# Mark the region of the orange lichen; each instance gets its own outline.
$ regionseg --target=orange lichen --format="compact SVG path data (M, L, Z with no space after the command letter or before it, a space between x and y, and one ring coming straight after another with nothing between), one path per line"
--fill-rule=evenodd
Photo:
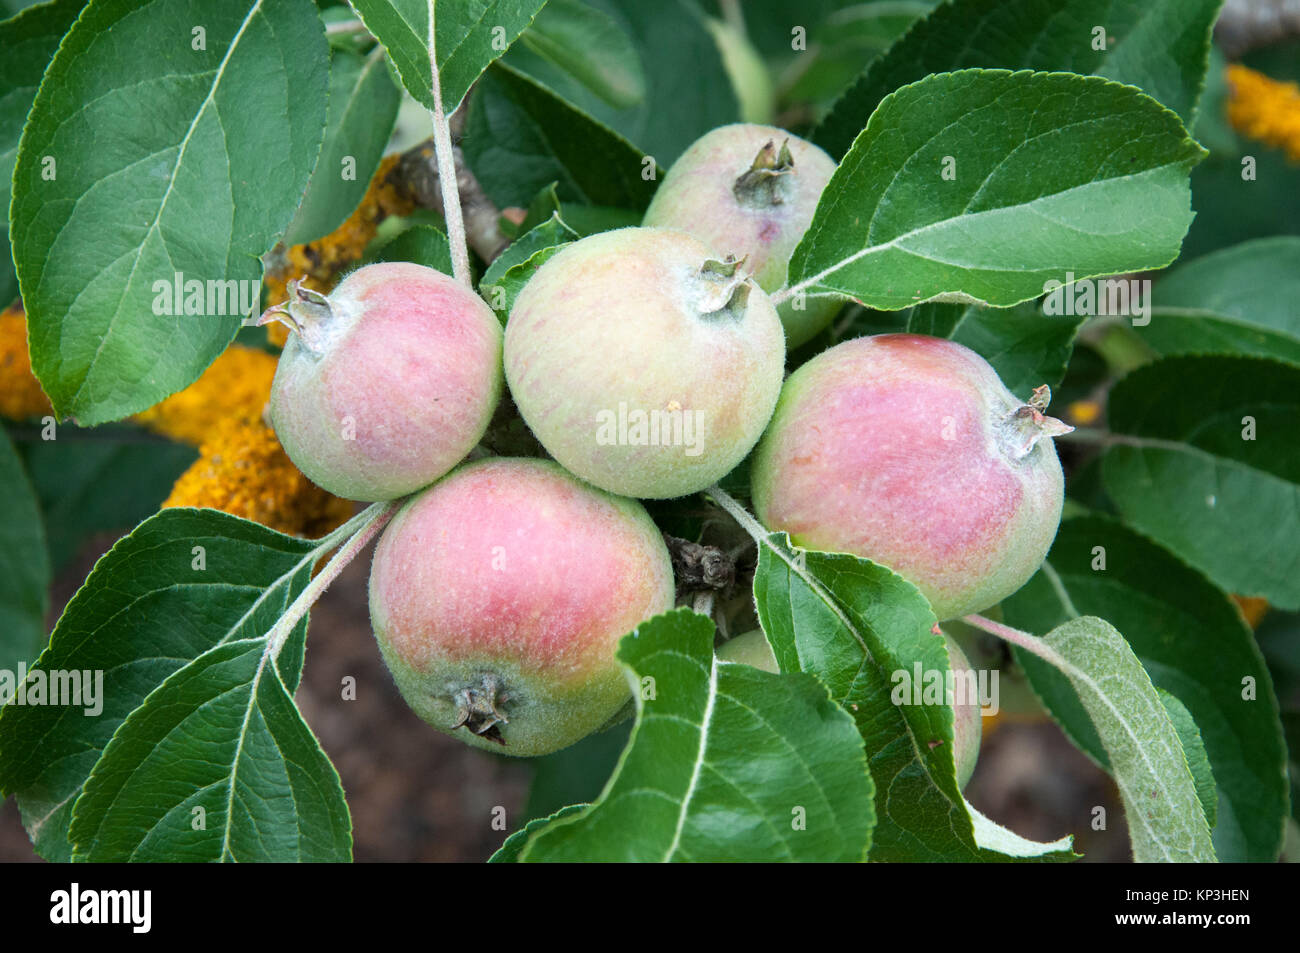
M278 359L265 351L233 344L193 384L138 415L135 420L149 429L177 440L200 445L220 422L230 419L250 420L259 418L268 399Z
M982 736L986 738L1003 726L1014 724L1019 725L1040 724L1048 721L1049 717L1044 711L1009 712L1001 710L996 713L982 716L981 721Z
M26 318L21 303L15 303L0 313L0 416L13 420L20 421L52 413L51 404L32 373L28 348Z
M1300 162L1300 86L1292 82L1281 82L1239 64L1230 64L1227 68L1228 87L1227 114L1229 122L1241 135L1286 151L1290 161Z
M200 456L177 481L163 507L209 507L249 519L286 533L314 537L323 535L351 517L353 505L311 484L289 460L270 427L258 420L231 418L217 422L200 447Z
M1234 595L1233 599L1241 610L1250 628L1255 629L1268 611L1269 605L1264 598Z
M339 525L351 515L352 505L311 484L288 459L271 428L262 420L277 362L272 354L235 344L222 354L194 384L134 418L137 422L177 440L199 445L201 457L179 478L163 506L209 507L240 516L292 535L318 537Z
M1070 423L1079 426L1089 426L1097 420L1101 411L1100 405L1096 401L1086 400L1072 402L1068 405L1066 415Z

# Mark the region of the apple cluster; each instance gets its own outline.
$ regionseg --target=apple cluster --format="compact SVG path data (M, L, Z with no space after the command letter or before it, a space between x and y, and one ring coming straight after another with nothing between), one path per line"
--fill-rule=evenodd
M595 234L566 245L542 264L518 293L504 327L474 291L431 268L397 262L357 269L327 297L291 284L291 300L271 311L294 330L280 360L268 413L287 454L310 479L336 495L367 502L407 498L375 547L369 608L381 652L407 702L429 724L483 747L525 757L555 751L620 718L631 706L628 682L614 655L619 638L676 602L673 568L663 537L640 500L675 499L704 491L748 461L753 505L764 527L810 549L856 554L891 568L918 587L942 621L990 607L1020 587L1042 562L1060 521L1063 476L1050 438L1066 428L1046 415L1046 387L1021 402L979 355L952 341L902 333L858 338L828 348L786 377L787 352L822 333L844 301L826 297L773 301L836 165L822 150L778 128L743 123L714 130L692 145L667 172L640 226ZM497 410L504 389L550 459L490 457L478 449ZM954 755L963 782L980 743L978 709L957 712ZM758 631L724 644L722 657L776 670L765 636ZM969 665L950 641L952 665Z

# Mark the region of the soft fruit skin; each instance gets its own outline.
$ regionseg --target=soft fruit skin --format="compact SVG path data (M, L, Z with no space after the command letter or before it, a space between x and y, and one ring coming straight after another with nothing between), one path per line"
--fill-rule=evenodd
M674 498L701 491L731 471L752 449L771 415L781 388L785 352L781 324L769 297L733 263L719 262L701 242L683 232L662 229L626 228L587 237L565 248L541 266L516 298L505 332L505 375L517 408L546 451L572 473L609 492L640 498ZM635 427L636 417L662 422L655 430ZM681 430L661 425L676 420L692 424Z
M376 545L370 581L370 618L384 659L409 706L426 722L475 746L515 756L539 756L570 745L609 722L629 701L629 683L614 654L619 640L646 619L674 606L674 581L670 558L659 532L640 503L604 493L575 479L550 460L491 458L464 465L405 504Z
M982 736L982 718L980 705L975 698L960 694L954 700L954 731L953 754L958 786L964 788L974 773ZM779 668L765 635L761 630L754 630L731 638L718 647L716 654L720 660L749 665L767 672L778 673ZM944 638L949 657L950 667L955 676L962 672L972 671L969 661L955 640L945 633ZM954 685L965 685L968 681L968 676L954 678Z
M716 654L720 660L744 664L772 673L779 673L779 667L764 633L760 630L752 630L729 639L717 648Z
M482 437L500 398L502 330L491 309L469 289L434 269L407 263L379 263L353 271L328 297L294 288L295 297L279 310L293 329L279 361L270 399L270 418L280 442L295 465L316 484L339 497L364 501L395 500L435 481L463 459Z
M785 285L791 255L810 224L822 192L836 168L834 161L819 147L776 127L753 124L732 124L707 132L680 156L666 174L643 219L643 226L675 227L693 233L718 254L745 257L745 266L764 290L772 294ZM828 324L844 301L831 297L806 297L801 311L793 298L778 308L790 349L807 341ZM776 164L750 188L741 181L767 149L766 158ZM788 147L792 166L786 170L779 161L783 145Z
M787 532L797 545L817 550L852 553L890 567L919 587L941 621L985 609L1019 589L1040 566L1058 529L1063 500L1063 474L1050 437L1072 429L1042 414L1049 393L1044 386L1028 404L1013 397L984 358L954 342L920 335L890 334L849 340L811 359L788 378L772 421L752 462L752 492L757 515L770 530Z

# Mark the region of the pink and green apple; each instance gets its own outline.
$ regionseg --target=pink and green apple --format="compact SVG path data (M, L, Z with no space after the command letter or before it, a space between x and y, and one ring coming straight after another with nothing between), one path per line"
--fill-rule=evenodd
M615 653L619 640L646 619L674 606L674 581L670 558L660 532L637 501L616 497L581 482L549 460L491 458L462 466L406 503L383 534L374 554L370 583L370 616L382 655L408 705L425 721L476 746L516 756L539 756L574 743L610 721L630 699L629 684Z

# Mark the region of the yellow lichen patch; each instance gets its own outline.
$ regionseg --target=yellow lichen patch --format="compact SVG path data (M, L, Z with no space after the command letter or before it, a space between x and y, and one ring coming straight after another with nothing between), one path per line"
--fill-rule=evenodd
M1044 711L1010 712L1000 710L996 714L983 715L981 721L981 728L983 736L987 738L995 731L1006 725L1026 725L1043 723L1049 720L1048 716Z
M1234 595L1232 597L1241 610L1249 626L1254 630L1268 611L1269 605L1264 598Z
M325 492L306 479L285 454L272 430L261 417L269 396L277 359L262 350L232 344L194 384L134 418L138 423L174 439L199 445L200 457L178 480L164 506L209 507L250 519L291 535L321 536L351 516L352 504Z
M325 293L331 290L341 274L360 259L366 248L375 237L379 226L387 217L409 215L414 209L414 204L388 177L401 157L395 153L382 161L365 195L357 208L341 226L329 235L307 244L292 246L284 250L282 264L267 273L264 279L267 303L274 304L287 300L286 284L289 280L300 277L307 288ZM268 338L274 345L283 346L287 336L287 329L277 323L268 326Z
M0 416L19 421L52 413L51 405L31 370L28 347L25 313L20 303L16 303L0 313Z
M276 357L258 349L233 344L213 363L195 383L136 416L135 420L149 429L177 440L197 445L202 444L218 423L228 419L252 420L259 418L268 399L277 361Z
M1069 422L1077 426L1088 426L1095 422L1100 415L1100 406L1097 402L1089 400L1071 402L1067 408L1067 417Z
M270 428L259 420L229 418L216 423L200 447L200 456L177 481L163 507L209 507L249 519L288 534L318 538L350 518L354 506L311 484L290 461Z
M1286 151L1290 160L1300 162L1300 84L1280 82L1239 64L1230 64L1227 69L1229 91L1227 113L1230 124L1244 136Z

